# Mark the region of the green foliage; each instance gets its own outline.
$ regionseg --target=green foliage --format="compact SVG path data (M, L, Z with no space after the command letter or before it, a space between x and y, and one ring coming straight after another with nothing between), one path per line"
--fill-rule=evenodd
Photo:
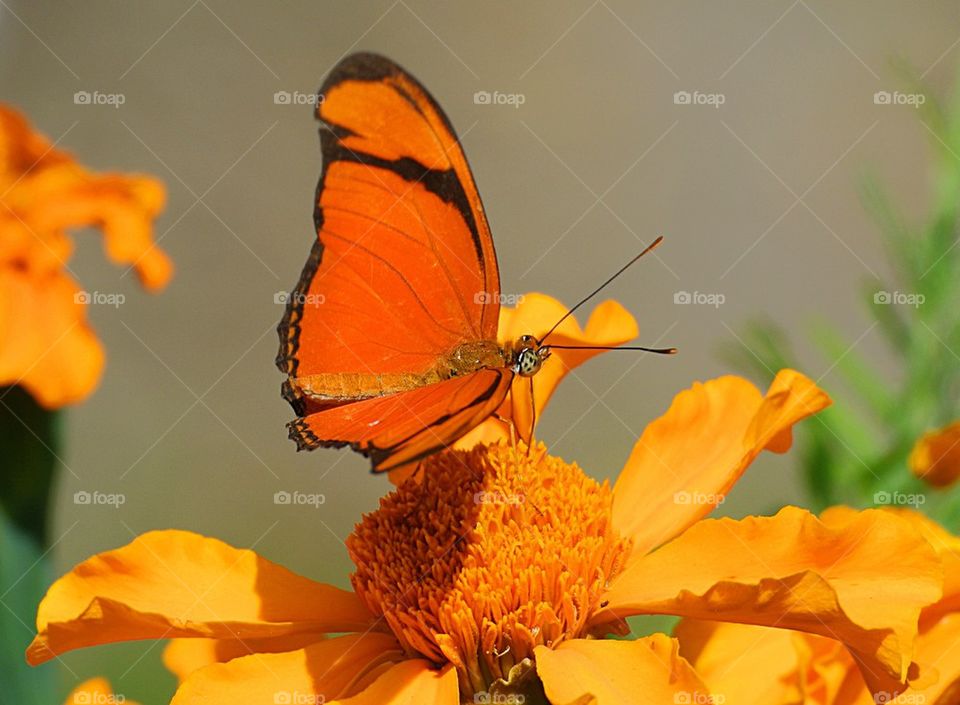
M888 503L894 492L917 496L916 506L953 527L960 519L960 490L934 491L910 474L906 458L921 433L960 418L960 225L960 84L949 102L939 101L916 80L911 80L915 90L928 96L918 113L932 144L930 212L919 225L907 224L875 179L868 179L863 186L863 202L877 224L890 263L891 279L865 282L863 300L898 367L895 375L882 374L851 346L855 341L832 324L818 324L810 335L834 368L831 376L842 379L842 386L830 385L835 405L797 429L800 461L814 510L841 502L861 507ZM799 366L784 330L770 321L753 322L743 334L744 345L726 349L729 357L742 369L769 380L778 369Z
M52 578L48 563L48 552L44 552L50 490L57 462L57 415L41 408L26 391L19 387L0 388L0 530L0 685L0 703L47 705L62 701L63 693L59 693L60 672L55 662L33 669L25 663L24 651L33 636L37 606Z

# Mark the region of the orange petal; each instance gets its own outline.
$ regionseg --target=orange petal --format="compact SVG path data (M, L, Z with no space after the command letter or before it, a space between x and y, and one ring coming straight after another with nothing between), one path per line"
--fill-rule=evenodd
M458 705L460 701L457 674L452 665L438 671L426 660L406 660L391 666L359 694L329 704L331 705Z
M72 690L63 705L112 705L113 703L129 705L139 705L134 701L127 699L120 694L115 694L107 680L101 677L96 677L83 682Z
M43 276L33 276L16 268L0 267L0 386L20 384L45 408L52 409L81 400L90 394L99 380L104 362L104 353L101 345L87 324L85 306L78 298L82 293L69 278L56 272Z
M529 379L518 379L511 389L512 400L509 413L500 415L512 418L522 437L534 426L533 412L539 419L560 382L569 372L602 352L595 350L566 350L554 349L539 371L532 377L534 401L530 400ZM574 316L567 317L545 341L548 345L585 346L618 346L636 338L639 332L634 317L616 301L608 300L598 305L590 315L585 328L581 328ZM515 309L502 308L498 337L503 344L513 344L523 335L532 335L540 340L570 309L559 301L543 294L531 293L525 296Z
M684 619L676 626L675 635L681 643L681 655L687 658L718 699L722 697L726 705L777 705L806 703L810 705L874 705L874 700L864 683L854 660L840 642L820 636L767 627L690 619Z
M946 426L924 434L917 442L911 452L908 460L910 468L915 475L935 487L949 487L960 477L960 421L956 421Z
M911 524L887 512L866 510L843 524L829 525L803 510L787 506L774 517L704 520L653 553L635 560L613 583L606 597L609 605L591 620L597 624L635 614L672 614L707 620L773 626L815 633L842 641L854 653L873 692L895 692L908 677L917 677L911 663L920 609L939 600L943 575L936 553Z
M458 449L469 450L480 444L488 445L508 441L510 437L510 427L507 422L495 417L490 417L458 440L453 446Z
M634 553L644 553L672 538L713 510L760 452L765 449L782 453L790 448L792 425L829 405L829 397L805 376L792 370L783 370L777 375L765 397L749 382L736 376L728 376L697 384L677 395L667 413L649 424L642 434L615 485L613 520L621 534L634 538Z
M799 681L800 658L791 632L787 630L691 619L683 619L673 631L680 644L680 654L689 661L714 695L722 696L725 705L779 705L803 701Z
M547 697L551 703L591 702L590 697L599 705L662 705L666 703L690 703L705 704L713 702L705 686L688 662L679 655L677 641L661 633L632 641L574 639L562 642L555 650L541 645L535 648L535 660Z
M193 672L203 667L216 663L224 663L238 657L258 653L276 653L296 650L325 639L323 634L293 634L274 638L234 639L180 638L170 640L163 652L163 664L182 682Z
M234 703L274 705L315 705L330 703L358 692L366 675L382 664L404 659L403 653L394 637L382 633L371 632L361 635L351 635L325 640L297 650L281 653L254 654L240 657L226 663L217 663L195 671L184 680L170 704L183 705L191 703Z
M924 689L916 691L923 695L923 699L916 699L912 702L940 705L948 705L960 702L960 614L954 613L945 616L919 636L917 643L916 661L936 670L937 680Z
M386 471L388 479L394 486L398 487L412 477L418 482L420 477L420 463L404 465L395 470Z
M722 695L726 705L781 705L785 703L802 703L830 705L872 705L876 703L953 704L960 693L960 624L960 615L951 615L932 630L917 637L916 662L924 664L935 664L923 687L912 687L895 698L889 691L871 695L853 658L836 641L819 636L766 627L685 619L680 622L674 632L681 644L681 654L689 661L715 694Z
M38 607L37 624L38 634L26 652L29 663L36 665L70 649L128 640L188 637L255 639L305 633L363 631L374 619L354 594L300 576L253 553L190 532L169 530L146 533L126 546L97 555L80 564L53 584Z
M886 507L881 510L889 513L908 521L914 526L933 548L942 564L944 577L942 598L936 603L924 609L921 620L921 626L932 624L946 614L960 611L960 538L952 534L921 512L903 507ZM820 516L824 522L831 525L841 524L850 521L857 513L855 509L839 506L829 508Z

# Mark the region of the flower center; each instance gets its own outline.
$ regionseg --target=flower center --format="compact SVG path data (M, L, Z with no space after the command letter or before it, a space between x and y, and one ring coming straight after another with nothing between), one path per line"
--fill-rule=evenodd
M612 491L607 483L598 484L578 467L547 455L542 444L528 456L524 448L505 445L481 446L470 451L444 451L425 461L419 482L409 481L381 500L380 509L364 517L346 543L357 569L352 577L354 589L374 613L383 616L408 653L439 663L452 663L458 670L461 689L467 697L516 678L530 667L535 645L555 646L565 639L586 636L586 621L597 609L610 579L622 569L631 545L614 531L611 522Z

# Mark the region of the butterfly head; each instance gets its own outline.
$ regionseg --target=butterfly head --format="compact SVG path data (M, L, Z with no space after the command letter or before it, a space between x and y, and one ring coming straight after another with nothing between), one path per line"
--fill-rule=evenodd
M513 369L516 374L525 377L531 377L539 371L543 363L550 355L550 348L546 346L541 346L539 341L534 336L524 335L519 340L516 349L517 350Z

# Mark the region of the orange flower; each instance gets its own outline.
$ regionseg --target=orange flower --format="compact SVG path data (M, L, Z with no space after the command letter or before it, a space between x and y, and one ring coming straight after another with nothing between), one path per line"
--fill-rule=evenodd
M26 655L35 664L75 648L130 639L174 638L166 659L183 680L173 703L225 702L271 703L323 697L327 703L454 703L522 695L553 703L706 702L710 693L670 638L660 634L627 642L596 637L628 631L623 618L638 614L672 614L715 621L773 626L825 636L849 648L874 692L899 692L918 670L912 660L919 613L941 597L942 562L918 529L898 516L872 509L840 521L824 521L792 506L771 517L704 520L761 450L787 451L793 424L830 403L826 395L804 376L790 370L780 373L765 396L743 378L722 377L680 393L667 413L647 427L613 489L588 478L579 468L536 449L499 444L441 453L427 460L421 483L403 483L357 526L347 545L356 566L352 593L303 578L250 552L183 531L150 532L125 547L90 558L55 583L38 608L37 636ZM183 638L203 640L189 647Z
M960 421L956 421L946 426L927 433L919 439L910 454L908 462L913 473L933 486L941 488L951 486L960 476Z
M913 658L920 667L921 675L908 690L871 692L854 658L835 641L810 634L793 633L763 627L685 619L675 628L683 656L688 659L711 688L726 695L726 705L886 705L954 705L960 701L960 589L960 540L920 513L905 509L884 509L888 513L913 525L940 557L944 572L944 597L923 609ZM858 514L845 506L828 509L821 517L825 524L836 525L851 521Z
M172 274L172 266L166 255L152 245L151 222L163 207L164 191L161 183L150 177L91 173L30 128L24 116L0 104L0 386L21 384L47 409L82 400L96 387L105 357L100 344L85 320L85 296L69 273L67 262L73 249L68 229L92 226L102 228L107 257L119 265L133 265L147 290L162 289Z
M73 689L64 702L64 705L139 705L135 701L129 700L122 696L114 693L107 679L96 677L81 683Z

